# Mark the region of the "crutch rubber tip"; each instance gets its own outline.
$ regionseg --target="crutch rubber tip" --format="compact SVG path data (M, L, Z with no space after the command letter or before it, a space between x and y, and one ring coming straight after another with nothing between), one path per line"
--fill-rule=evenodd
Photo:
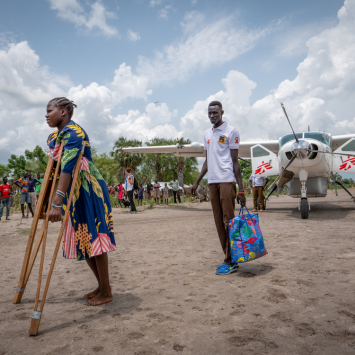
M33 318L32 317L30 326L29 331L29 335L32 336L36 336L38 333L38 331L40 323L40 319L35 319Z

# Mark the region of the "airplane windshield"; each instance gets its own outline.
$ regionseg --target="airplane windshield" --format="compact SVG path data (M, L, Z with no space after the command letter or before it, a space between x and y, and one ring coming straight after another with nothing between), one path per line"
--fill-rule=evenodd
M307 132L309 133L304 133L304 138L309 138L314 139L323 143L331 147L331 139L329 135L325 133L317 132Z
M288 134L290 135L283 136L280 140L280 148L285 144L290 141L295 139L293 134ZM297 138L301 139L303 137L303 133L296 133Z

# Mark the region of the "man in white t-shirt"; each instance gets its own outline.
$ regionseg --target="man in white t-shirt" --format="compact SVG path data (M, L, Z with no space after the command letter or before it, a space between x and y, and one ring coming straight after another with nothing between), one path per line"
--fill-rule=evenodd
M263 191L269 180L268 177L257 177L252 173L249 180L251 186L253 190L254 208L255 209L251 212L258 212L258 205L257 201L259 197L260 210L261 213L264 209L264 200ZM265 179L265 184L264 182Z
M244 207L246 202L238 156L238 152L240 139L239 132L221 119L224 113L221 102L214 101L209 104L208 111L208 115L213 126L206 131L204 137L204 148L206 151L206 159L202 168L201 172L192 189L192 194L194 195L199 183L208 171L208 179L211 201L216 227L225 256L224 263L218 266L216 272L218 274L229 274L237 271L238 265L232 263L231 258L228 230L229 221L235 217L234 210L235 210L236 180L240 189L236 200Z

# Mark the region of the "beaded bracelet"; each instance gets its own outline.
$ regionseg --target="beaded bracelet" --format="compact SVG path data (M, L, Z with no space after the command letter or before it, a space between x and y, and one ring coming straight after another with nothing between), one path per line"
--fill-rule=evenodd
M56 191L56 195L57 193L58 195L63 197L64 199L65 197L65 195L60 191Z
M52 206L58 208L62 208L62 206L59 206L52 204Z
M242 191L239 191L238 194L244 194L246 192Z

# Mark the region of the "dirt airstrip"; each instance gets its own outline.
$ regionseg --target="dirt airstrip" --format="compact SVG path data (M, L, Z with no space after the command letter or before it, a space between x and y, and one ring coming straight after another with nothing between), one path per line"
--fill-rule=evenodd
M215 228L210 203L204 203L173 207L160 207L131 215L122 209L114 209L113 213L117 250L109 254L110 274L114 297L113 302L97 307L84 307L82 296L96 287L93 276L86 263L64 259L59 253L41 322L39 336L28 337L38 275L38 262L34 268L21 303L14 305L12 300L19 276L28 234L32 219L21 220L19 214L12 215L10 222L0 221L0 258L1 262L0 315L0 354L122 354L126 355L185 354L320 354L355 354L355 304L354 300L355 278L355 205L342 190L337 199L331 190L325 199L311 199L310 219L301 221L297 200L283 196L271 199L265 212L260 215L260 222L269 255L242 265L237 273L226 276L215 276L215 266L222 262L222 254ZM50 225L46 253L46 275L60 224ZM248 207L252 208L252 201L248 199Z

